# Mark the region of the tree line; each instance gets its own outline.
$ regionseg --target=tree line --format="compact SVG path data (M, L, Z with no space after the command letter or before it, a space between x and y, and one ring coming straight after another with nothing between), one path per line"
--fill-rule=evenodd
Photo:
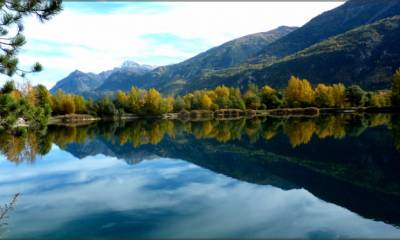
M170 96L164 97L154 88L146 90L133 87L128 92L118 91L113 95L104 97L96 101L86 100L79 95L67 94L59 90L52 98L50 102L54 115L78 113L85 113L97 116L114 116L128 113L142 115L160 115L165 113L196 110L242 109L240 110L250 109L257 110L281 108L306 107L332 108L355 107L379 107L400 106L400 70L397 70L393 77L392 90L366 91L357 85L347 87L340 83L331 85L319 84L313 87L308 80L292 76L288 82L288 86L282 90L275 89L267 85L260 87L255 84L250 84L243 93L238 87L218 86L212 89L197 90L184 95L174 97Z
M0 90L0 125L7 126L13 125L18 118L41 125L45 124L49 116L71 114L88 114L99 117L114 116L121 116L125 114L132 114L148 116L155 116L173 112L201 110L238 109L244 110L248 109L257 110L281 108L315 107L324 108L365 107L379 107L400 106L400 69L394 73L391 90L379 91L366 91L357 85L347 87L340 83L329 85L320 83L313 87L308 80L293 76L289 79L287 87L281 90L275 89L267 85L260 87L255 84L250 84L244 92L237 87L218 86L213 89L196 90L181 96L163 96L154 88L146 90L133 87L127 92L119 91L112 95L107 95L98 100L86 99L79 95L65 93L61 90L52 95L43 85L32 86L28 83L18 89L12 81L7 81Z

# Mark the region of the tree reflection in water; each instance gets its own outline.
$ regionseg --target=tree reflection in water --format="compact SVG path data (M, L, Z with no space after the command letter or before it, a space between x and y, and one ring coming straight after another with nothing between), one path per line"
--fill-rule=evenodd
M192 121L187 122L166 120L138 120L130 122L111 122L103 123L99 122L84 126L51 126L42 132L30 132L23 136L17 136L2 132L0 140L0 151L8 160L18 163L24 161L33 162L37 156L44 155L50 151L53 143L63 149L70 143L82 143L99 136L115 144L123 145L129 143L135 148L147 144L157 145L166 137L174 139L177 135L188 134L192 135L197 139L214 139L222 143L241 139L246 136L252 144L263 139L267 141L272 140L278 133L283 132L287 137L289 142L293 148L309 143L314 135L320 139L332 138L341 139L347 136L359 136L368 128L380 126L385 126L390 129L397 148L400 149L400 119L399 115L381 114L341 114L339 115L323 115L313 118L275 118L269 117L263 118L232 120Z

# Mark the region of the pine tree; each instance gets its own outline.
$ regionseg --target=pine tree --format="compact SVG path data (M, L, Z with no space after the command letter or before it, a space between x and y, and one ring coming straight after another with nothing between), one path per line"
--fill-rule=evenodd
M45 22L62 10L61 0L2 0L0 3L1 14L0 21L0 73L11 76L16 73L19 75L23 76L27 73L41 71L42 67L39 63L35 63L30 70L23 70L18 67L18 63L17 54L19 50L26 42L23 32L24 31L23 18L29 15L34 15L38 17L41 22Z

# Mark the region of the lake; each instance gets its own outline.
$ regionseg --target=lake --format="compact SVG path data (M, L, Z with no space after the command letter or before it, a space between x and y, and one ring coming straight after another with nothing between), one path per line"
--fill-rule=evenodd
M257 238L336 238L340 237L359 238L400 238L400 116L385 114L344 114L338 115L325 115L315 118L265 118L229 121L210 121L188 122L160 120L141 120L126 122L99 122L82 126L49 126L46 130L31 132L23 136L13 136L6 133L0 133L0 194L1 214L0 235L5 238L93 238L112 239L132 237L145 238L225 238L234 237Z

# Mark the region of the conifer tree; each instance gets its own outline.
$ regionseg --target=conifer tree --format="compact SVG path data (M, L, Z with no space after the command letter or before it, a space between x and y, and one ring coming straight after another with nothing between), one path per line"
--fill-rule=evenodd
M17 56L19 49L27 42L22 32L24 31L23 18L30 15L36 15L41 22L49 20L62 10L61 0L0 0L0 7L1 11L0 16L0 73L11 76L15 74L23 76L27 73L41 71L42 67L39 63L35 63L30 70L23 70L18 67L18 60Z

